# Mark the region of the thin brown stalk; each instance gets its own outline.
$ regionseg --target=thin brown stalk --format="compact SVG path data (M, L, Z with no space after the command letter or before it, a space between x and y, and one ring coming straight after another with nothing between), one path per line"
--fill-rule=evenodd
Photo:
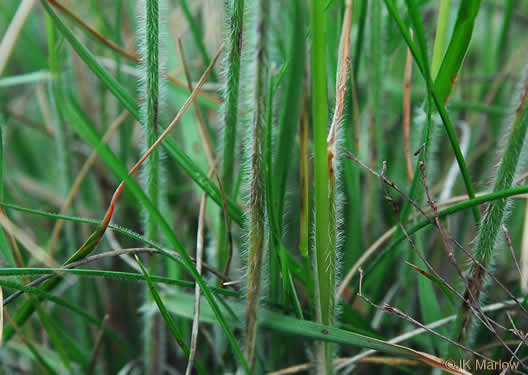
M5 69L5 68L22 29L35 3L35 0L23 0L20 4L0 43L0 77Z
M509 232L506 226L504 224L503 226L503 231L504 231L508 247L512 256L512 258L516 266L516 268L520 276L522 278L522 274L520 266L515 255L515 252L513 246L511 237Z
M354 264L343 279L340 286L337 288L336 299L337 301L342 297L345 290L359 270L385 243L391 239L397 228L397 226L393 226L374 241L366 250L362 252L362 255ZM449 206L469 199L468 195L461 195L441 202L437 203L437 207L444 206ZM488 192L481 192L476 194L477 197L482 196ZM524 194L521 194L516 197L524 197ZM471 257L471 253L467 255ZM526 263L528 266L528 261Z
M356 151L359 155L360 147L360 143L359 139L360 135L360 131L359 110L359 105L358 101L356 84L353 73L350 76L351 82L352 100L354 116L354 123L355 131L354 138Z
M194 360L196 352L199 328L200 306L200 299L201 293L199 284L195 284L195 298L192 328L191 331L191 339L188 363L186 369L185 375L191 375L194 364ZM204 248L205 238L204 239L205 225L205 220L207 201L207 194L203 192L201 199L198 221L198 225L196 245L196 268L199 275L202 276L202 268ZM216 164L213 160L208 178L211 178L216 168ZM183 59L183 50L180 50L180 51Z
M424 364L416 360L404 358L392 357L370 356L372 357L363 358L357 361L357 363L370 364L383 364L391 366L410 366L414 367L419 366ZM306 363L302 364L293 366L269 373L266 375L286 375L309 371L314 367L313 363ZM338 358L333 360L333 366L335 367L340 365L350 359L345 357L346 358Z
M363 294L361 288L360 289L358 295L360 298L368 304L379 310L390 313L395 316L409 322L446 341L460 348L488 361L494 362L492 359L480 353L453 340L448 337L441 334L428 327L422 323L413 318L401 310L391 305L386 304L383 306L378 305L373 302L365 296Z
M467 300L466 296L463 296L456 290L444 279L434 269L416 247L400 221L398 219L400 228L413 248L427 266L429 270L449 288L456 296L460 298L483 324L496 336L498 340L502 342L502 338L497 333L493 326L496 325L502 329L506 329L504 326L486 316L475 299ZM425 172L425 167L422 161L420 165L428 200L436 220L433 220L426 216L420 208L419 210L440 232L445 245L448 251L450 260L457 270L459 276L466 282L461 270L452 254L452 250L446 235L439 222L436 206L429 193ZM378 174L371 169L356 158L350 155L355 160L365 167L380 179L382 183L386 198L391 202L397 218L399 219L398 208L394 201L385 191L385 185L388 185L399 192L401 191L391 181L384 177L383 173L387 165L384 162L384 168L382 173ZM482 265L454 239L449 238L481 267L487 273L487 269ZM511 297L516 300L509 290L490 273L493 280ZM518 300L517 303L525 313L527 311L524 307ZM404 195L401 195L412 203L416 208L416 205ZM511 350L507 348L512 354Z
M227 278L233 253L233 242L229 216L227 206L227 200L222 182L218 175L216 166L218 161L214 147L198 104L194 103L193 107L194 107L199 126L199 132L206 155L211 171L216 177L222 197L223 203L223 213L228 239L228 257L224 272ZM181 41L178 37L178 50L181 57L184 73L186 78L188 90L192 92L192 81L185 57Z
M106 322L107 322L109 318L109 314L106 314L103 319L101 325L98 330L96 339L90 362L90 364L88 370L88 374L92 374L94 373L96 361L102 347L102 342L104 335Z
M20 268L24 267L24 265L20 251L20 250L17 243L15 238L12 232L6 230L6 232L10 246L10 249L13 255L13 256L16 266ZM1 215L7 219L8 219L7 214L5 211L4 207L0 207L0 215Z
M75 21L80 26L93 36L99 41L107 47L134 62L138 64L145 64L135 52L128 51L109 40L99 33L97 31L87 24L78 16L66 7L55 0L47 0L49 3L61 12ZM166 77L169 81L177 86L184 88L188 88L186 84L176 78L171 74L167 74ZM218 104L222 103L217 96L200 91L198 95L199 95Z
M474 313L481 322L502 342L502 338L496 334L495 330L492 325L492 323L504 329L504 327L495 321L489 318L482 312L476 296L472 293L469 286L469 282L465 277L455 258L451 243L452 242L467 255L472 259L472 261L482 269L484 274L488 274L496 284L506 292L511 298L516 299L513 295L489 270L468 251L446 232L444 230L440 222L438 214L437 205L431 197L427 181L425 164L422 160L419 165L423 180L428 203L432 210L434 217L434 225L438 230L447 252L449 261L456 268L458 275L464 282L466 286L466 293L462 300L469 310ZM518 305L527 315L528 312L524 306L518 300ZM506 349L513 353L507 346ZM482 317L480 319L479 313Z
M333 155L335 155L336 141L338 131L341 124L346 94L347 81L350 59L350 36L352 17L352 0L346 0L345 15L344 13L342 32L341 32L338 55L338 70L336 80L336 104L332 122L327 141L329 150L334 150Z
M448 259L456 269L459 276L464 282L466 287L466 294L462 298L463 304L469 308L477 317L497 338L510 353L515 357L515 353L506 345L505 345L503 340L497 333L493 325L494 324L504 329L504 327L493 320L487 317L485 313L481 310L478 300L478 296L473 293L470 285L470 281L466 279L454 256L453 250L447 238L446 233L440 223L436 205L430 194L427 182L425 164L422 160L419 165L424 183L427 200L433 211L435 223L448 254ZM482 267L485 273L492 274L484 267ZM457 244L460 249L465 250L461 245ZM499 285L503 285L499 282L494 278ZM457 243L457 242L450 238L453 242ZM472 257L474 262L477 260ZM518 304L523 308L522 304ZM444 284L448 285L445 281Z
M54 137L54 132L49 128L48 128L43 124L33 120L20 113L12 111L6 106L0 104L0 110L8 115L7 117L10 117L29 127L38 131L46 135L47 136Z
M56 266L55 262L49 256L46 251L36 244L30 236L20 228L9 220L8 216L0 215L0 224L7 232L12 234L15 239L33 256L48 267L52 267Z
M75 21L78 25L82 27L103 44L114 51L131 60L137 63L141 61L138 55L134 52L130 52L119 46L112 41L106 38L86 23L78 16L56 0L47 0L51 5L64 14L68 17Z
M143 156L134 166L129 173L130 176L133 175L142 164L149 156L161 143L168 134L180 119L192 103L198 94L201 88L207 79L210 72L211 72L217 61L224 46L222 45L206 70L203 74L193 91L179 111L173 120L165 130L151 147L147 151Z
M215 163L216 156L213 143L210 136L204 121L199 105L195 102L193 105L195 112L196 117L198 121L200 137L202 142L202 145L205 151L209 166L212 167ZM185 56L182 44L181 39L178 38L177 43L178 51L180 55L184 72L186 77L187 87L191 93L192 91L192 81Z
M389 343L394 344L409 340L409 339L428 332L425 328L418 328L411 331L399 335L392 339L387 341ZM336 370L340 370L345 367L350 366L362 359L376 353L376 350L367 350L346 361L342 364L337 366ZM509 300L484 306L482 310L486 312L492 312L504 309L509 308L515 305L515 301ZM428 324L426 327L430 329L434 329L445 325L455 320L457 315L450 315L450 316ZM482 347L477 351L483 351L487 350L486 347Z
M194 364L194 360L196 352L199 327L200 305L200 296L201 294L199 285L195 284L195 295L193 321L191 332L191 340L189 357L185 375L191 375ZM205 217L207 201L207 194L203 192L201 200L198 223L196 259L196 266L198 274L202 275L202 266L204 246Z

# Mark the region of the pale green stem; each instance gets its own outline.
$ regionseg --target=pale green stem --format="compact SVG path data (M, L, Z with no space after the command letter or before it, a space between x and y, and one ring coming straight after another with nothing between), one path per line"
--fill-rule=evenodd
M449 18L449 13L451 5L451 0L441 0L437 23L436 33L435 38L433 50L432 65L431 70L433 82L435 80L443 59L447 34L447 30Z

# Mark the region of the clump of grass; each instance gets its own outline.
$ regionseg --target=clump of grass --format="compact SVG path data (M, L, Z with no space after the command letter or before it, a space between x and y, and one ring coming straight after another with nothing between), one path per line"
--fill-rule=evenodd
M526 109L522 103L510 129L492 194L475 183L487 177L489 160L496 158L496 135L519 59L511 48L525 43L526 33L514 1L481 7L481 0L461 0L456 13L453 1L310 1L226 0L224 23L210 17L212 0L174 0L163 10L161 0L98 2L40 1L43 13L22 8L37 1L7 2L1 13L0 69L1 150L0 211L0 283L5 320L0 360L6 372L101 373L218 372L263 373L416 372L418 362L446 371L446 362L434 355L458 357L457 348L489 360L523 358L525 348L488 351L484 345L523 340L518 331L526 329L519 278L511 270L521 242L523 215L507 198L528 192L527 186L515 186L522 172ZM451 244L468 243L475 235L475 221L478 230L466 299L480 292L495 302L489 306L464 306L463 293L452 286L464 275L459 264L469 249L453 250ZM223 76L212 73L220 52L210 61L210 30L226 37ZM507 328L488 331L489 325L471 325L466 319L482 309L493 326ZM454 342L465 325L483 346L464 339L465 348ZM510 252L500 256L501 225L508 225ZM468 119L462 148L454 125ZM75 231L47 233L61 219ZM40 249L55 248L54 259L68 259L60 268ZM490 282L502 282L496 289L479 279L485 271L493 268ZM50 213L70 206L81 218ZM138 314L138 306L150 306L154 319ZM447 327L457 306L461 306L456 327ZM132 178L144 162L143 186ZM366 349L382 351L385 356L365 359ZM178 112L164 132L161 117ZM492 201L483 220L479 220L479 208ZM247 200L238 199L240 185L247 190ZM461 179L453 179L452 165L459 167ZM167 47L167 75L161 46ZM340 270L348 275L338 288ZM122 120L128 111L130 121L108 127ZM143 45L141 54L133 53L134 45ZM418 69L410 76L411 58ZM451 147L444 147L443 130ZM131 170L127 162L140 159ZM161 90L166 75L168 90ZM445 248L452 264L446 265ZM444 332L456 331L450 340ZM100 222L86 218L104 216Z

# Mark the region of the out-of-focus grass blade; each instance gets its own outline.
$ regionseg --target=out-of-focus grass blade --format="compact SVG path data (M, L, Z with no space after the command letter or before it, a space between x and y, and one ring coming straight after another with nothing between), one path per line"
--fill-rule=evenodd
M65 347L64 347L62 338L57 332L51 323L47 311L46 313L38 303L36 306L37 314L43 327L49 338L52 344L57 351L58 357L63 364L67 369L71 371L71 365Z
M87 313L86 310L63 299L52 294L45 292L41 289L36 287L31 287L15 282L7 280L0 280L0 286L6 289L19 291L19 290L42 300L48 300L59 306L63 307L78 315L88 323L97 327L101 325L102 321ZM36 272L31 271L31 269L18 269L11 269L16 275L19 271L21 276L37 275L39 274L56 272L56 270L45 269L35 270ZM127 342L115 331L111 328L107 327L105 329L108 335L120 345L127 349L128 346ZM7 330L14 331L13 326L7 326L4 339L11 336ZM9 272L5 272L7 269L3 269L2 273L8 276ZM27 275L23 272L27 270ZM137 276L142 277L142 275L138 275Z
M203 39L201 31L198 25L195 21L191 11L187 3L187 0L180 0L180 4L182 8L184 14L189 24L192 35L197 47L199 51L202 56L203 61L205 65L209 65L210 61L211 61L206 49ZM211 78L215 81L217 81L217 77L214 69L211 73Z
M3 290L1 286L0 287L0 347L2 344L3 331L4 323L4 311L3 304L4 300L3 295Z
M10 76L0 79L0 88L4 88L18 85L27 84L31 84L36 83L41 81L45 81L50 79L50 72L39 71L39 72L28 73L14 76Z
M91 324L95 325L99 325L101 321L89 314L83 309L61 298L46 292L39 288L31 287L15 282L7 280L0 280L0 287L13 290L21 290L28 294L51 301L57 305L65 308L82 317ZM30 269L24 269L17 268L13 269L0 269L0 273L4 276L9 276L10 272L6 272L6 270L11 270L18 276L22 276L41 275L39 271L35 272ZM52 272L50 269L42 269L42 271L48 272ZM17 275L19 271L21 275Z
M476 18L480 8L481 0L462 0L460 4L456 22L450 42L434 84L436 92L442 102L447 102L454 86L460 69L467 53L472 36Z
M94 73L136 120L140 121L139 108L133 97L123 89L121 85L97 62L95 58L72 33L62 21L51 7L47 4L46 0L42 0L43 5L52 18L56 26L63 35L68 41L81 58ZM221 194L217 186L195 164L177 145L172 139L166 138L162 143L168 152L185 171L201 188L205 192L222 208L222 199ZM230 215L233 220L241 225L243 214L239 206L230 199L228 199L228 210Z
M9 266L16 267L16 263L5 233L3 227L0 230L0 252ZM3 116L0 116L0 200L3 201L4 199L4 160L4 147L3 120ZM4 215L6 213L2 207L0 210L0 215ZM1 335L0 338L1 341Z
M50 362L49 357L41 355L40 351L35 347L31 341L27 339L20 329L12 319L9 314L5 314L13 327L15 328L23 342L35 358L49 374L59 375L58 371L54 367Z
M119 84L96 60L94 56L82 44L62 21L47 2L47 0L41 0L42 5L53 20L56 27L68 41L81 58L103 83L114 95L118 100L130 113L135 118L139 120L139 108L134 100Z

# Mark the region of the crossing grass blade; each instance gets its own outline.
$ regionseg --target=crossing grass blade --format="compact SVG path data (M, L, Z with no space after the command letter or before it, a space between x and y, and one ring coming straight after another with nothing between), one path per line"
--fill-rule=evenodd
M344 344L377 350L389 354L400 355L417 359L429 366L436 367L447 371L453 374L469 374L466 370L449 369L449 363L442 359L429 354L417 351L404 346L389 343L385 341L337 328L306 320L301 320L265 309L260 309L261 323L263 327L285 334L290 334L312 340L319 340L327 342ZM189 319L193 319L192 301L193 297L187 294L180 293L169 298L166 303L167 308L175 314ZM236 315L231 319L234 325L240 325L243 320L236 318L244 315L243 314L244 309L242 304L230 303L230 307ZM210 323L217 324L214 316L207 307L200 312L200 319L205 322Z

